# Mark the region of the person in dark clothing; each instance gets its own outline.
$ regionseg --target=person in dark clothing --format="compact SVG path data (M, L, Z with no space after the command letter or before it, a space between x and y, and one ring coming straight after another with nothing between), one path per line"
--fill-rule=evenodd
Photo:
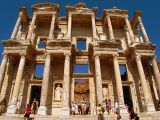
M25 110L25 115L24 116L25 120L29 120L29 117L31 113L31 108L29 104L27 104L27 106Z

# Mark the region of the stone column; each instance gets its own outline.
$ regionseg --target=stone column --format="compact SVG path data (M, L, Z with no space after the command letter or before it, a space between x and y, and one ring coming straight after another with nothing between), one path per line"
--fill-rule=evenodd
M125 28L126 32L125 30L127 41L126 41L128 44L128 46L133 43L130 38L130 36L128 32L128 28Z
M108 15L106 16L107 20L108 28L109 32L110 40L113 40L114 39L114 35L112 25L110 18L110 16Z
M42 88L41 95L40 106L38 110L38 114L41 115L47 115L47 100L48 94L49 90L48 92L49 82L50 69L51 59L51 55L48 53L47 53L45 61L44 71L43 75Z
M62 112L62 116L69 116L70 114L70 107L69 103L70 97L69 99L70 95L70 54L68 53L65 54L64 69L64 73L63 88L63 97L62 106L63 104Z
M29 27L27 38L27 39L31 39L32 34L34 29L35 22L37 17L37 13L34 13L32 19L31 23Z
M2 62L0 68L0 92L2 87L2 86L4 78L6 68L7 64L8 57L5 53L3 56Z
M102 81L101 70L100 61L99 54L95 54L95 66L96 80L96 87L97 99L97 103L102 105L103 103L103 99L102 86Z
M68 16L68 23L67 36L69 38L71 38L71 33L72 21L72 14L69 13Z
M118 60L118 55L114 55L113 58L114 68L116 83L117 93L118 99L118 103L121 111L124 113L126 111L123 111L124 107L124 101L123 90L122 86L123 88L122 84L120 72Z
M150 95L150 92L148 87L149 87L147 84L147 83L144 72L143 67L141 61L141 59L139 55L137 55L135 56L138 70L139 76L143 91L144 95L144 102L145 106L144 106L147 110L148 111L155 111L154 105L152 99Z
M52 16L51 26L50 26L49 39L53 39L54 37L53 38L54 32L55 20L55 12Z
M148 37L145 29L142 21L140 16L138 16L139 25L140 25L143 35L145 39L146 43L150 43L150 41Z
M160 74L157 64L155 57L153 57L152 60L152 65L154 74L156 81L156 82L158 86L158 93L160 97Z
M16 77L15 84L13 90L12 98L11 99L11 103L8 108L7 111L7 113L11 113L12 114L16 113L17 106L16 106L19 95L20 90L21 82L22 77L25 64L26 59L24 54L22 54L20 60L18 69Z
M93 37L93 41L96 37L97 38L96 26L95 19L95 14L91 14L92 27Z
M18 29L20 25L22 18L23 13L21 12L20 12L15 26L11 36L11 39L15 39L16 35L17 35Z
M131 28L130 21L129 23L128 17L125 17L125 21L128 29L129 34L131 39L130 39L133 44L134 41L134 36L133 32Z

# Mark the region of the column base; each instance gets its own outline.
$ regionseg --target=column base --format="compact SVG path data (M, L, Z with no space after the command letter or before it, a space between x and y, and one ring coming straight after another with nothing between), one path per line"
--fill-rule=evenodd
M128 109L123 105L121 105L120 107L119 105L120 113L121 114L127 114L128 113Z
M62 116L70 116L70 108L68 107L63 107L62 110Z
M17 106L15 105L9 105L7 109L7 112L5 113L10 114L15 114L17 110Z
M153 103L150 103L146 105L148 113L149 112L151 112L155 111L155 108Z
M40 106L38 110L37 114L42 115L47 115L47 107L45 106Z

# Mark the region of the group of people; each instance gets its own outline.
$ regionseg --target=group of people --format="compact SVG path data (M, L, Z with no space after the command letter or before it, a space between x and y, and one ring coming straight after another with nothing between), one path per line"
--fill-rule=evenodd
M113 102L109 99L105 99L105 108L103 105L99 104L98 107L98 116L99 114L98 118L99 120L103 120L103 115L105 111L106 111L109 115L110 111L114 111L114 112L117 116L117 120L121 120L120 110L118 104L117 100L116 102L115 100L114 104L111 103ZM126 103L126 112L128 112L129 118L131 120L139 120L139 118L136 112L135 113L133 109L130 105L129 107Z
M72 101L71 108L71 114L74 115L85 115L89 113L90 111L90 104L84 101L83 101L79 103L73 102Z

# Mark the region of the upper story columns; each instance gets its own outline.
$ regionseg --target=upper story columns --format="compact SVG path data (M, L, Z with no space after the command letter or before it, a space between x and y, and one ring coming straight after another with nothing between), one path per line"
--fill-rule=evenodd
M72 14L70 12L68 15L68 22L67 35L68 38L71 38L71 33L72 21Z
M108 27L109 32L110 40L113 40L114 39L114 35L112 25L111 20L109 15L106 15Z
M33 13L33 15L31 23L29 27L27 38L27 39L31 39L31 38L34 28L37 16L37 13Z
M52 17L51 24L49 34L49 39L53 39L54 37L54 33L55 21L56 16L54 12L52 15Z
M96 23L95 22L95 14L91 14L91 18L92 26L93 37L94 38L92 39L97 38Z
M134 41L134 36L130 23L128 19L128 17L125 17L126 26L127 26L130 37L131 43L135 42Z
M0 90L1 90L4 78L5 72L7 65L8 56L9 55L5 54L3 56L2 62L0 68Z
M146 42L146 43L150 43L150 41L147 34L144 26L142 21L141 16L138 16L138 18L139 24L141 29Z
M20 10L18 18L13 31L11 37L11 39L15 39L16 35L17 35L18 29L21 23L22 19L23 12L21 11Z

